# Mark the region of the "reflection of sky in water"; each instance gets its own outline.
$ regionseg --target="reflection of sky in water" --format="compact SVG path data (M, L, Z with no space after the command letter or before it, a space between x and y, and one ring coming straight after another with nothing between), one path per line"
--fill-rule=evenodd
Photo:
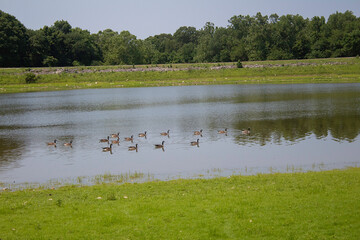
M35 181L44 182L52 178L63 178L81 176L91 176L109 172L115 174L133 172L152 173L157 178L165 179L180 176L192 176L214 169L221 169L223 175L235 173L252 174L259 172L288 171L293 169L314 170L337 168L356 165L360 163L356 156L360 154L358 136L360 129L360 84L302 84L300 85L264 85L210 86L88 90L4 95L0 96L0 182L15 182ZM121 139L145 131L149 132L147 139L135 137L133 144L122 141L119 146L115 145L112 154L101 152L101 147L107 145L99 143L99 139L120 131ZM198 137L192 135L193 130L204 130L203 137L200 137L200 148L190 146L190 141L195 141ZM60 142L57 148L46 146L45 142L53 141L55 137ZM160 149L154 149L153 144L160 143L165 139L165 153ZM66 148L61 144L74 138L74 148ZM127 147L139 143L138 153L127 151ZM251 127L253 133L249 136L241 134L241 129ZM226 128L230 128L228 136L217 134L217 130ZM170 138L161 137L159 133L170 129Z

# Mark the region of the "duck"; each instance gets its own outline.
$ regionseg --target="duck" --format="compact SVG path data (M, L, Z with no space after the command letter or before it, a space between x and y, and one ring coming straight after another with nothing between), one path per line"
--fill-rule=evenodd
M193 141L189 143L193 146L199 146L199 139L196 140L198 141Z
M138 136L141 137L146 137L147 135L147 131L143 132L145 133L139 133Z
M202 128L200 131L194 131L194 135L202 135L202 130L203 132Z
M138 148L138 144L135 144L135 146L129 146L128 149L130 151L136 150L137 152Z
M164 148L164 145L165 141L162 141L162 144L155 144L155 148Z
M112 134L111 133L111 137L114 138L119 138L120 132Z
M105 147L101 148L103 149L103 152L107 152L110 151L111 153L112 149L112 145L114 144L112 144L111 143L109 147Z
M169 136L169 134L170 130L166 131L168 132L164 132L160 133L160 135L165 136Z
M250 126L248 129L242 130L242 134L244 134L249 135L250 133Z
M106 139L100 139L99 143L100 142L109 142L109 137L108 135Z
M133 135L130 137L125 137L125 139L124 137L125 141L131 141L132 143L133 139Z
M119 137L117 137L117 140L112 140L111 143L115 144L119 144L120 142Z
M68 146L72 147L72 144L73 140L72 140L69 142L64 143L64 146Z
M47 145L52 146L56 146L57 139L56 141L56 139L52 142L48 142Z
M227 128L224 129L226 130L219 130L218 133L221 134L225 134L223 133L227 134Z

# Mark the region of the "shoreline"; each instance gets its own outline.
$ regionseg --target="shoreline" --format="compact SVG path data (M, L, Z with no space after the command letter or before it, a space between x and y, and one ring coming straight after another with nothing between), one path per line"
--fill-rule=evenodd
M113 88L148 87L171 86L212 85L235 84L281 84L304 83L355 83L360 82L360 60L357 58L340 58L336 59L284 60L275 61L247 62L243 63L244 68L236 68L236 63L169 64L161 65L115 66L73 67L45 68L32 68L0 69L0 94L30 92L53 91L80 89ZM25 74L35 74L36 82L27 84L25 82Z
M0 222L0 231L4 239L32 238L64 238L111 239L117 238L126 239L180 239L216 239L267 238L278 239L291 237L295 238L324 239L333 238L356 239L359 234L359 224L360 168L348 168L341 170L334 170L319 172L261 174L251 176L236 176L208 179L160 181L117 185L113 184L104 184L83 187L67 186L54 189L33 189L11 192L0 192L0 216L3 221Z

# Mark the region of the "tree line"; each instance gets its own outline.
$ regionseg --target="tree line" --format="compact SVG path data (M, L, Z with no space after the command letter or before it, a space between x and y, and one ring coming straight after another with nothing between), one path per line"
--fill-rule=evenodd
M117 32L109 29L93 34L78 27L74 28L65 20L57 21L51 26L45 26L38 30L27 29L24 25L13 16L0 10L0 67L26 67L95 65L144 64L214 62L222 62L256 60L275 60L358 56L360 52L360 18L356 17L351 11L339 12L330 15L327 20L323 17L316 16L311 19L305 18L299 15L286 15L280 16L273 14L269 16L258 13L254 16L246 16L240 15L231 17L228 21L229 25L225 27L218 27L208 21L203 28L199 29L189 26L182 26L173 34L161 34L149 37L143 40L139 39L128 31Z

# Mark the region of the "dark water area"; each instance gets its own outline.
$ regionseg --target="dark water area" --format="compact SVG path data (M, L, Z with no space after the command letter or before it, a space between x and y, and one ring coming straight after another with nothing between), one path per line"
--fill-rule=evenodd
M0 95L0 180L3 184L33 182L43 183L53 179L75 178L79 176L94 176L100 174L118 174L135 172L150 173L157 179L187 178L214 173L225 176L233 174L252 174L270 172L315 171L360 165L360 145L359 141L360 123L360 84L317 84L267 85L234 85L109 89L100 89L29 93ZM120 144L113 144L111 152L103 152L102 148L110 145L98 141L120 131ZM154 144L160 144L165 141L164 148L155 149ZM127 147L138 145L138 151L129 151ZM194 135L193 131L203 129L203 135ZM73 139L72 148L62 145ZM199 140L199 145L192 146L189 142ZM219 134L217 130L223 130L228 129L227 134ZM137 135L147 130L146 138ZM249 135L242 131L248 128L252 129ZM56 138L57 146L48 146ZM169 129L169 136L159 135ZM123 139L133 135L133 142Z

